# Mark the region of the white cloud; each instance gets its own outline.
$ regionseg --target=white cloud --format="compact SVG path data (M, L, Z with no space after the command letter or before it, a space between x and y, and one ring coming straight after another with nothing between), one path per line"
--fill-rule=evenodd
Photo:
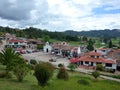
M27 8L29 14L29 18L28 19L16 20L9 20L6 18L4 17L3 19L0 15L0 25L7 26L18 27L22 28L30 26L34 26L40 28L46 29L54 31L57 30L62 31L70 29L78 30L84 30L103 29L107 29L105 28L111 29L116 28L120 28L120 23L119 25L120 19L120 13L114 14L116 13L106 14L96 14L92 11L95 9L104 7L103 10L109 10L120 9L120 0L32 0L33 6L30 2L29 6L28 4L29 8L26 7L25 6L26 4L21 8L25 8L23 7ZM11 5L14 9L16 7L18 3L15 3L19 0L7 0L10 2L6 4L12 3L11 4ZM2 5L2 4L5 1L3 0L0 1L2 6L1 8L2 8L6 7ZM23 11L23 14L26 17L28 14L25 13L25 11ZM5 16L9 17L9 13ZM18 10L20 10L22 14L22 12L19 8ZM18 13L14 14L17 15L17 14ZM23 16L21 17L24 18ZM105 7L103 6L107 6ZM19 14L18 16L20 16ZM12 11L12 8L11 9ZM9 9L8 10L9 12Z

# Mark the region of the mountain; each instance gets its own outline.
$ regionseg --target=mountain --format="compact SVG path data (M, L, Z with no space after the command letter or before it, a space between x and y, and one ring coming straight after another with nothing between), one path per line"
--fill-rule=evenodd
M64 34L74 36L81 36L94 37L120 37L120 29L116 29L108 30L110 29L106 29L104 30L98 30L84 31L79 31L81 32L78 31L68 30L64 32Z

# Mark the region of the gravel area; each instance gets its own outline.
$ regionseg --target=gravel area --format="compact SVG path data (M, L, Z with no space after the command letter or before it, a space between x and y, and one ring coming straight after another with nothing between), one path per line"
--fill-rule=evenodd
M58 66L59 63L64 64L64 66L68 66L69 64L69 60L66 58L59 57L57 56L51 55L47 53L41 52L34 52L36 53L22 54L23 58L27 59L28 61L28 62L32 59L36 60L37 62L41 61L45 62L49 62L56 66ZM51 62L48 60L52 58L55 58L56 60L56 62Z

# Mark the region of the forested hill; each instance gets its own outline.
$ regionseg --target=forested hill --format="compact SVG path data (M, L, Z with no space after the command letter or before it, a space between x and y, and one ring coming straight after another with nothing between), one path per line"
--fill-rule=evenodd
M20 37L33 38L37 38L35 39L39 38L43 38L47 37L51 39L54 39L62 41L78 41L80 40L79 36L94 37L100 37L104 38L102 37L109 38L116 37L120 37L120 29L106 30L97 30L87 31L83 31L79 32L70 30L64 32L60 32L56 31L52 32L47 30L44 30L32 27L27 28L23 29L13 28L8 27L4 27L0 26L0 36L1 36L5 33L7 32L12 34L16 34L16 36Z
M64 32L66 35L80 36L94 37L120 37L120 29L113 29L111 30L107 29L105 30L95 30L87 31L83 31L77 32L79 31L68 30Z

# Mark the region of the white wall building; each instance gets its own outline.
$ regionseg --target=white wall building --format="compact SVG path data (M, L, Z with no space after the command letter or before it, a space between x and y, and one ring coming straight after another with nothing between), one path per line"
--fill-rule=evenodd
M45 46L43 48L44 52L48 52L47 53L52 51L52 46L48 43L50 42L46 42Z

